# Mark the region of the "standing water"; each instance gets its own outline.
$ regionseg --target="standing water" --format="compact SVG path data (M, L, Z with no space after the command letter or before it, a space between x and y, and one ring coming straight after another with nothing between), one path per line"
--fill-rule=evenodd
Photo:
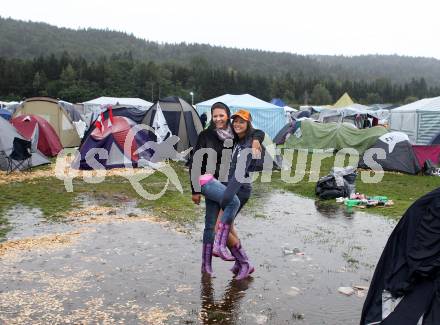
M130 222L91 223L71 226L79 234L66 245L54 250L40 251L28 250L0 257L0 323L94 323L98 322L136 324L358 324L366 292L358 291L349 297L338 292L338 287L368 286L379 256L395 223L384 218L360 212L347 213L344 208L318 204L312 200L299 197L293 194L276 192L268 195L256 213L255 209L245 210L236 220L237 229L249 256L257 269L251 279L239 282L232 280L231 263L215 259L213 265L216 278L203 278L200 273L201 238L202 224L183 232L178 232L168 225L130 218Z

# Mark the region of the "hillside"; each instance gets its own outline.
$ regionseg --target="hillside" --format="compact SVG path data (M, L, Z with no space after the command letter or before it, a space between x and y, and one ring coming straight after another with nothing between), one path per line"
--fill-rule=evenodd
M350 57L339 56L303 55L256 50L228 48L203 44L161 44L144 40L126 33L107 30L86 29L76 30L56 27L45 23L27 22L0 17L0 57L7 59L31 59L43 55L54 54L60 57L63 52L68 52L74 56L81 56L89 61L95 61L101 57L130 51L134 59L144 61L152 61L156 63L172 62L176 64L187 65L194 61L203 62L212 67L229 68L245 73L258 74L268 76L279 76L290 72L294 78L304 76L308 78L362 81L368 82L383 78L397 84L407 83L414 79L424 78L429 86L440 86L440 60L429 58L418 58L393 55L370 55Z

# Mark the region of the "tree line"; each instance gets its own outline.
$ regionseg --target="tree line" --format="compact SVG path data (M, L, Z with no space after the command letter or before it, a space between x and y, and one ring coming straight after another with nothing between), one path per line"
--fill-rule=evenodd
M312 104L317 105L330 104L337 100L344 92L348 92L353 99L360 103L368 104L379 103L403 103L426 97L440 96L440 87L429 86L424 78L413 79L405 83L394 83L384 77L372 81L356 80L343 80L332 77L317 77L287 72L283 74L270 76L226 67L213 66L203 57L195 56L186 64L171 62L158 63L148 60L135 59L130 51L101 57L93 61L64 52L60 55L52 54L31 59L17 59L0 57L0 100L16 100L36 96L48 96L76 103L102 96L123 97L137 97L152 101L169 95L179 96L190 102L190 92L194 92L194 101L198 102L228 93L235 94L248 93L267 101L275 97L283 98L289 105Z

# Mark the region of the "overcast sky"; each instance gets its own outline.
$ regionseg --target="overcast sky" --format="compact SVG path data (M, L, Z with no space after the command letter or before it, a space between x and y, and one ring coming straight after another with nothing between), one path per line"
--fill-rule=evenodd
M250 48L306 54L337 54L348 55L371 54L394 54L440 58L440 21L438 17L440 6L439 1L429 0L410 1L380 0L359 1L355 0L311 0L295 1L267 0L263 1L231 0L212 1L206 0L171 1L167 0L142 1L138 0L77 0L73 1L53 0L25 0L1 1L0 16L17 19L46 22L58 26L73 28L93 27L103 29L107 28L132 33L138 37L161 42L193 42L242 48Z

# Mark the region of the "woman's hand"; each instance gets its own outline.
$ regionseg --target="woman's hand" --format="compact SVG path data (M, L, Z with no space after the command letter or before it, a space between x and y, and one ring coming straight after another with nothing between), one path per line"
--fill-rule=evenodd
M199 205L201 200L201 194L193 194L192 196L192 200L195 204Z
M254 139L252 142L252 158L255 159L259 159L261 158L261 154L262 150L260 142L258 140Z

